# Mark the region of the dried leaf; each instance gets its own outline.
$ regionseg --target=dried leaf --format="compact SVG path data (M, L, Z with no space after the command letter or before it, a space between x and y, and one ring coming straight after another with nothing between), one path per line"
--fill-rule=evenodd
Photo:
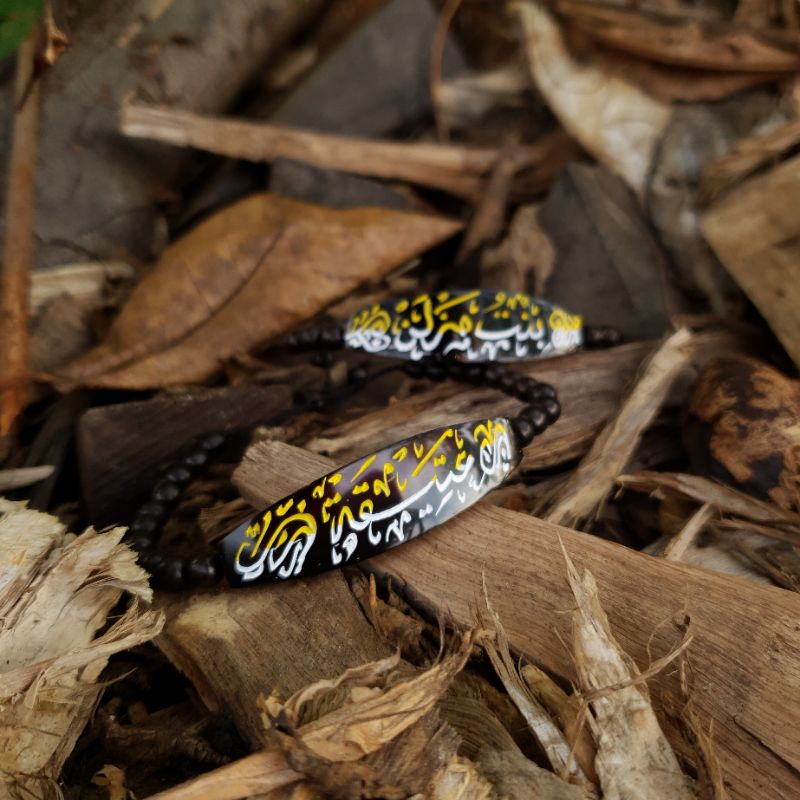
M607 617L601 605L594 577L586 570L581 577L564 549L568 580L577 604L573 617L573 647L581 688L592 708L598 748L595 763L604 798L639 797L651 800L696 800L689 779L681 770L677 758L662 732L644 686L644 677L615 639ZM680 648L661 661L658 667L662 668L692 642L689 636Z
M96 772L91 781L94 785L106 788L108 792L108 800L126 800L128 794L125 785L125 772L117 766L110 764L106 764L101 769Z
M250 197L214 215L167 249L153 271L141 282L115 322L106 341L58 375L66 388L78 384L135 389L202 381L214 373L225 359L244 353L316 313L364 281L380 277L394 267L454 234L461 227L459 222L386 209L334 210L264 194Z
M800 37L791 32L780 29L753 31L743 26L715 21L702 21L694 17L665 14L578 0L558 0L556 7L574 25L595 39L628 53L670 65L725 71L790 72L800 68Z
M531 0L527 2L515 2L513 6L522 23L525 35L528 58L534 81L565 129L590 153L624 178L641 198L655 147L670 115L670 106L655 99L621 77L610 75L590 62L581 64L570 55L560 28L548 10Z

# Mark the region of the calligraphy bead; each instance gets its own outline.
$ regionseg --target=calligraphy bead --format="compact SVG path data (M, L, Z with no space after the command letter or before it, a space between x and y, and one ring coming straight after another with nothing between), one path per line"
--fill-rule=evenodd
M152 537L158 529L158 522L153 516L142 515L141 510L130 526L129 531L131 535L136 536Z
M524 447L531 442L535 434L533 426L531 422L526 417L520 416L511 419L511 426L517 441L520 447Z
M164 479L169 482L178 485L186 484L191 478L192 474L190 470L184 466L179 465L172 468L164 474Z
M180 488L175 484L168 481L161 481L155 488L152 494L152 499L165 503L169 503L175 500L180 494Z
M213 433L203 439L199 444L200 448L208 452L215 450L222 446L225 440L224 434L217 432L218 433Z
M184 564L183 569L183 577L186 584L190 587L212 586L221 579L221 564L218 556L213 553L188 559Z

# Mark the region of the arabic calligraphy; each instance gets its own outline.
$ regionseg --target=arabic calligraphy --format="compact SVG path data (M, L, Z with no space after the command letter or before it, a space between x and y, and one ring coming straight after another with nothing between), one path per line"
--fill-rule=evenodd
M221 543L229 580L237 586L313 574L365 558L409 540L459 513L499 485L517 464L520 457L506 418L490 418L432 430L340 468L269 508L228 535Z
M417 360L436 354L442 356L454 354L467 361L513 361L562 354L578 348L583 344L582 318L552 304L525 294L483 290L468 291L442 291L434 294L424 293L415 298L403 298L369 306L354 313L348 322L344 336L345 344L352 349L359 349L372 353Z

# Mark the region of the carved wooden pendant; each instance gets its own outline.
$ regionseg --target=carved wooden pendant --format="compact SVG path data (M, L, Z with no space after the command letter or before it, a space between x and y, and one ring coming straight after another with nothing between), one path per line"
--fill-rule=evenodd
M583 344L583 318L550 303L524 294L485 290L469 291L444 291L433 294L422 294L414 298L398 298L359 310L349 319L344 336L345 344L351 348L396 358L419 360L434 354L474 362L527 360L532 358L557 355L575 350Z
M240 586L310 575L368 558L417 537L464 510L502 483L519 462L521 455L508 419L502 418L477 420L428 431L345 465L266 509L227 535L220 543L229 584Z

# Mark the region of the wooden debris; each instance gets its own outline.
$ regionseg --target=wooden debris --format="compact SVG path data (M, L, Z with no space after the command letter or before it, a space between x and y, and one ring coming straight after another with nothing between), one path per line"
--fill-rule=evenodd
M32 275L30 293L31 314L35 315L49 303L65 294L79 301L82 307L94 307L101 304L109 284L127 282L135 278L135 270L129 263L121 261L109 261L107 262L84 262L67 264L44 271L37 271Z
M100 535L90 529L76 539L53 517L26 509L24 504L0 499L0 644L2 663L0 667L0 793L10 796L58 797L57 781L60 770L94 709L104 686L98 680L109 656L153 638L163 626L163 617L154 611L141 611L135 601L112 621L107 618L125 592L147 601L151 596L146 573L136 565L136 554L120 543L124 529L118 528Z
M794 276L794 270L800 251L796 216L793 212L800 202L800 157L796 156L765 173L751 178L710 207L702 217L702 230L709 243L726 268L763 315L795 364L800 366L800 288Z
M207 434L247 429L272 417L290 405L291 393L287 386L250 386L195 391L182 396L154 398L150 400L95 407L83 415L79 422L77 438L80 474L89 517L95 525L113 524L125 519L148 497L159 469L183 453L198 439Z
M36 24L18 51L12 102L14 112L13 139L7 171L5 236L0 267L0 371L3 385L0 389L0 457L3 449L2 441L9 433L18 415L26 404L29 366L28 324L30 275L33 267L34 223L34 199L41 99L41 83L34 71L41 28Z
M613 487L615 478L624 470L643 432L659 410L676 378L690 362L695 346L692 335L684 328L671 335L650 358L643 368L641 376L623 403L617 416L608 423L578 467L552 500L545 519L558 524L575 524L592 519Z
M534 81L563 126L586 150L624 179L639 198L643 197L646 178L657 142L669 119L670 106L655 99L621 77L607 74L590 63L579 63L570 55L557 22L546 8L534 0L513 3L524 30L528 58Z
M663 733L646 690L645 677L617 642L606 614L600 603L596 581L587 569L580 575L565 550L568 580L577 604L573 617L573 646L581 693L593 712L592 722L598 746L595 764L604 797L646 797L655 800L692 800L696 797L689 780L680 767L675 753ZM661 669L692 641L689 635L679 649L662 661ZM653 667L647 671L652 678Z
M701 375L690 399L685 429L687 448L695 472L715 478L774 503L787 510L800 510L800 431L796 423L800 417L800 382L792 380L763 362L736 354L710 362Z
M390 574L394 585L403 587L422 604L449 610L458 621L469 622L484 572L488 591L508 633L510 645L557 674L575 679L574 667L561 642L567 634L564 611L574 606L574 599L565 582L560 538L578 568L590 570L595 577L610 621L621 647L642 665L674 649L687 615L694 633L691 654L690 691L696 712L713 728L713 740L732 800L744 800L760 793L767 774L772 792L788 798L800 792L800 752L790 732L800 711L800 635L791 621L800 614L800 597L736 578L646 556L621 546L504 509L479 504L428 535L370 561L373 570ZM237 474L238 486L252 498L271 503L332 468L332 461L285 445L267 444L254 447ZM679 676L667 670L654 675L649 686L660 707L680 708L686 700ZM664 730L673 748L680 737L670 724ZM739 644L735 663L729 656L734 642Z
M0 470L0 492L6 492L31 485L47 478L53 473L54 469L53 465L44 465L40 466L5 470Z
M497 159L498 149L419 143L397 143L331 135L261 123L251 123L202 116L188 112L130 104L123 109L120 125L122 132L129 136L152 139L183 147L195 147L219 154L255 161L271 161L280 157L302 161L315 166L379 178L405 181L439 189L475 201L482 195L485 175L491 171ZM558 133L523 149L523 162L528 168L541 164L543 185L548 185L562 165L575 153L574 147L565 146L565 135Z

